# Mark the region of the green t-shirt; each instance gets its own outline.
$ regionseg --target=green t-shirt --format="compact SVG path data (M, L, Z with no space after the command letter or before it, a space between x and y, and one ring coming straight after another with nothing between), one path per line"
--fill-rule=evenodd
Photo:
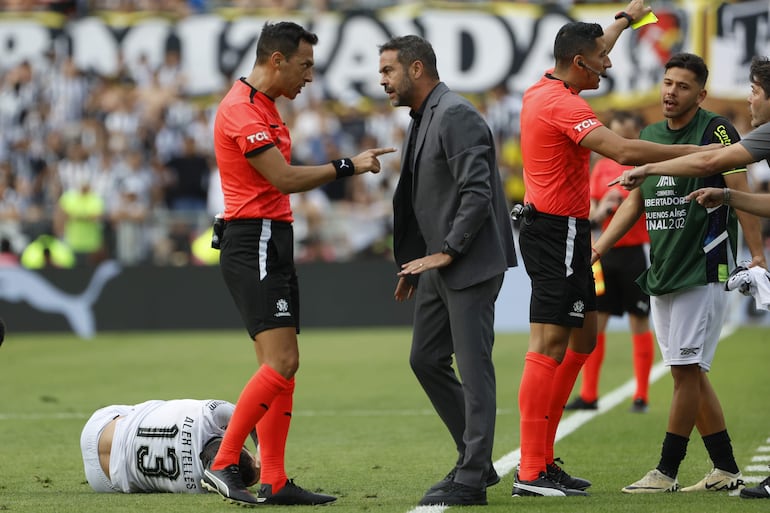
M737 218L733 209L725 205L711 211L694 202L688 202L684 199L690 192L703 187L725 187L723 175L737 170L700 178L661 176L651 176L644 181L640 189L644 204L647 228L650 239L650 266L636 281L648 295L661 295L696 286L725 281L736 259L738 227ZM649 126L642 130L640 139L665 144L709 144L717 142L727 146L740 140L740 136L730 122L705 109L700 109L688 125L678 130L669 129L666 120Z

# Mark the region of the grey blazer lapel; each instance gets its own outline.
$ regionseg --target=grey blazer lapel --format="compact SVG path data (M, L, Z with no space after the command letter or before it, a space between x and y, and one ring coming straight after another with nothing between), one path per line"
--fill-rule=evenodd
M450 90L443 82L439 82L429 96L424 110L419 129L412 158L412 166L415 186L418 178L419 171L416 164L425 142L428 130L431 129L431 125L435 110L439 103L442 96Z

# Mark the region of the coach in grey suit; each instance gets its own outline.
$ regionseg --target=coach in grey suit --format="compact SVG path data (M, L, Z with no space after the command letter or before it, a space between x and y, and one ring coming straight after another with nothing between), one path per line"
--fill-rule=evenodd
M395 297L399 302L415 296L414 326L410 362L412 369L453 438L459 454L456 465L443 480L432 486L421 500L420 505L442 504L451 505L486 504L486 487L500 480L491 464L496 408L496 387L492 353L494 338L494 306L507 268L517 265L511 223L496 162L496 151L490 129L472 104L439 81L435 54L429 42L415 35L394 38L380 47L380 81L394 106L410 106L412 119L402 157L401 175L394 197L394 254L400 269ZM459 374L459 380L451 365L454 353Z

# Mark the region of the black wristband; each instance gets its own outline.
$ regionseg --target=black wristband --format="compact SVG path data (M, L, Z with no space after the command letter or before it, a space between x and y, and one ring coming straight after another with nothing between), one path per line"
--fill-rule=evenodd
M331 163L334 167L336 172L336 178L339 179L344 177L348 177L354 175L355 169L351 159L347 158L340 159L336 159L331 161Z
M617 20L621 18L625 18L627 20L628 24L627 28L631 26L633 22L633 18L627 13L625 11L621 11L616 14L614 18Z

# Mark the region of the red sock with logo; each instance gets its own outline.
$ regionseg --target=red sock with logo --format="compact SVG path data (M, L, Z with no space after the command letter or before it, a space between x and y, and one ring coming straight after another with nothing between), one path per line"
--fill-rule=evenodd
M545 471L545 439L548 422L547 413L553 380L558 364L556 360L542 354L530 351L526 353L524 369L522 375L518 397L520 413L520 436L521 456L519 472L519 480L530 481L537 479L540 472Z
M598 389L600 373L605 354L606 334L602 332L597 334L596 346L587 359L582 369L582 380L580 396L585 402L592 402L598 400Z
M212 470L220 470L231 464L238 464L241 450L248 435L252 431L268 410L271 404L279 393L289 386L289 381L272 368L263 364L247 383L240 395L222 441L221 445L212 465ZM263 440L259 440L260 446Z
M278 394L265 415L257 425L257 431L260 448L261 470L261 483L272 485L272 493L276 493L283 488L287 480L285 469L285 448L292 416L293 402L293 394L296 380L292 377L289 381L289 386Z
M650 374L654 359L654 345L653 336L651 331L632 335L633 349L633 359L634 371L636 379L636 391L633 399L640 398L648 403L649 382Z
M548 417L547 436L545 442L545 460L547 464L553 463L554 459L554 447L556 432L566 404L573 389L574 384L581 369L590 354L582 353L578 353L568 348L562 361L558 366L555 372L553 379L552 393L548 410Z

